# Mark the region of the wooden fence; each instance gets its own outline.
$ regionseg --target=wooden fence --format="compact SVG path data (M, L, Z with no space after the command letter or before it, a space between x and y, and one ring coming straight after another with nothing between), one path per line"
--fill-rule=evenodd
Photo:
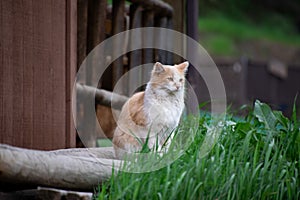
M78 44L77 52L78 60L77 64L78 68L91 50L102 41L111 36L126 30L143 27L159 27L177 30L184 33L185 1L181 0L177 1L141 0L132 0L128 1L122 0L114 0L111 5L107 5L107 2L93 0L89 1L83 0L78 0ZM83 83L88 85L92 82L98 82L98 87L112 92L115 85L122 75L137 66L148 63L153 63L157 61L170 64L182 61L180 57L158 49L141 49L124 54L110 65L100 80L95 77L92 68L88 68L85 72ZM87 132L94 133L87 136L80 136L85 141L85 145L94 146L96 138L107 137L111 138L116 125L115 119L113 118L111 109L100 105L95 105L98 118L98 122L94 120L91 116L86 116L86 111L78 109L78 122L89 123L91 129ZM132 82L141 83L148 80L151 68L144 67L136 76L131 76L126 84L129 88L119 92L124 95L130 95L128 91ZM159 42L162 47L174 44L168 44L161 39L165 36L159 35L140 35L134 38L134 42L139 44ZM130 42L124 40L123 47L116 46L112 48L123 48L125 53ZM178 46L184 50L184 41L176 41ZM95 126L99 122L103 132L96 131ZM110 54L103 59L106 62L110 62ZM80 132L80 123L77 124ZM79 102L80 105L86 102ZM77 138L78 142L81 139ZM85 106L78 106L81 108Z
M0 1L0 27L0 54L0 96L0 117L1 127L0 142L26 148L51 150L76 146L76 131L74 127L71 110L71 94L76 72L87 55L94 47L107 38L122 31L133 28L154 26L174 29L181 32L185 32L186 6L187 2L183 0L174 1L170 0L132 0L128 1L120 0L107 1L103 0L58 0L46 1L34 0L30 1L10 0ZM166 63L180 62L182 59L167 52L151 49L144 49L124 54L121 58L112 63L99 83L99 87L111 91L118 78L134 67L144 63L159 61ZM108 119L104 122L107 128L106 132L111 137L112 131L115 124L111 117L111 111L102 106L94 105L98 115ZM85 74L86 83L95 81L94 72L88 68ZM153 36L147 35L137 38L137 42L150 42L155 40ZM145 69L141 75L142 78L148 78L149 69ZM92 119L83 114L83 118L88 121ZM177 41L183 48L185 41ZM98 122L90 121L92 127ZM160 45L167 45L163 40ZM108 2L113 2L110 6Z

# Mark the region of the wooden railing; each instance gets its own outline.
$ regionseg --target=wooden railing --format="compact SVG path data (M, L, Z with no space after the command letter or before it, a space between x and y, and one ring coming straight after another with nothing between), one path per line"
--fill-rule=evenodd
M118 33L131 29L145 27L159 27L173 29L174 21L174 12L172 6L160 0L113 0L110 6L106 0L78 0L78 42L77 47L78 65L78 69L91 50L106 39ZM122 75L135 67L148 63L153 63L157 61L170 64L174 62L174 57L171 53L157 49L140 49L127 53L126 50L131 41L124 41L121 46L115 46L112 48L123 48L125 53L108 67L100 80L96 80L96 78L92 68L87 68L85 72L83 83L87 85L98 82L98 88L102 90L96 94L110 94L105 91L112 91L115 85ZM101 125L101 121L106 120L103 124L108 124L111 128L105 131L106 136L112 136L115 123L112 117L110 108L106 108L98 105L108 106L107 102L96 101L95 107L98 116L100 115L102 119L98 119ZM167 37L162 35L153 35L149 34L143 35L142 34L138 37L134 37L134 42L138 44L159 42L162 48L166 45L171 45L166 43L162 38ZM133 82L145 82L149 77L149 73L152 68L143 68L143 70L130 78L139 80L127 80L126 86ZM85 116L85 111L79 108L77 117L81 117L81 120L87 121L92 129L88 132L95 133L96 122L89 116ZM122 95L129 96L129 89L125 89L119 93ZM79 85L80 91L87 92L85 89L89 87ZM105 59L108 63L111 56L106 55ZM179 0L179 1L182 5L184 0ZM128 36L129 40L133 37ZM95 139L94 135L91 139ZM86 106L80 106L84 108Z
M171 29L173 28L173 8L168 4L160 0L131 0L127 1L123 0L113 0L111 5L107 5L107 1L95 0L78 0L78 53L78 68L91 50L102 41L111 36L123 31L130 29L144 27L161 27ZM173 63L173 56L169 53L163 51L152 49L142 49L124 55L112 63L111 67L107 71L104 78L100 80L99 87L109 90L112 90L114 85L125 72L144 63L152 63L156 61L160 61L164 63ZM144 35L135 39L137 43L150 42L154 42L163 36ZM93 82L99 80L94 80L92 69L87 69L86 74L86 79L85 83ZM161 41L162 45L168 45ZM126 47L113 47L116 48L127 48ZM150 71L145 70L145 74ZM128 45L127 41L124 45Z

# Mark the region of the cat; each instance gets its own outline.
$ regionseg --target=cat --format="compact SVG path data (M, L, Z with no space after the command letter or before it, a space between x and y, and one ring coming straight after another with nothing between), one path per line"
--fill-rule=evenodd
M115 156L120 159L131 153L140 151L142 147L141 141L145 142L148 136L148 147L151 149L155 148L159 150L167 149L171 141L166 142L167 138L173 138L169 136L178 125L184 108L185 77L189 64L187 61L177 65L164 65L158 62L154 64L150 80L147 84L145 91L136 93L124 104L117 123L117 127L114 133L113 140Z

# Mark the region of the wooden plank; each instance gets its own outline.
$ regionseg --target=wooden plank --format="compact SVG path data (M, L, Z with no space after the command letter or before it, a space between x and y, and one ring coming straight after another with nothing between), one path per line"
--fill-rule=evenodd
M67 0L66 23L67 27L66 28L66 127L65 131L66 135L66 142L65 147L69 148L72 147L76 147L76 132L73 118L72 113L72 101L71 103L73 85L75 80L77 64L77 7L77 0Z
M2 33L2 37L0 38L2 46L3 46L1 54L2 54L2 65L1 69L2 73L0 75L2 78L1 85L2 85L0 98L2 99L1 126L1 130L3 135L2 142L5 143L12 144L13 136L12 128L13 126L13 103L12 105L13 99L13 93L12 89L13 81L13 65L12 60L13 54L12 50L13 42L13 29L11 25L13 22L13 1L11 0L9 1L1 1L1 5L2 9L0 15L2 16L1 27Z
M186 34L193 39L197 41L198 41L198 0L188 0L190 1L186 1ZM195 68L191 65L188 72L187 78L196 94L198 98L198 101L201 97L201 89L199 86L201 82L200 81L202 78ZM193 49L189 47L189 46L188 42L186 48L187 49L186 54L186 59L191 60L196 60L195 56L197 56ZM188 104L190 103L189 101Z
M166 42L167 49L174 49L175 45L174 43L182 43L180 42L182 41L177 41L177 38L176 39L177 42L173 42L175 40L173 34L171 34L166 37L168 39L164 42ZM166 53L166 63L168 64L172 64L170 65L174 64L174 57L172 52L168 51ZM173 20L170 16L168 19L167 17L167 21L166 28L168 29L172 29L173 31ZM176 48L178 48L177 46Z
M40 0L26 1L16 0L18 1L1 1L1 53L1 74L0 88L1 98L0 104L1 108L0 112L1 118L1 135L0 142L25 147L43 149L66 148L66 130L71 121L70 114L70 109L66 111L66 102L70 103L70 94L66 92L67 84L70 88L74 78L76 61L74 54L76 38L69 36L72 43L73 54L66 49L66 16L66 1L56 0L54 1ZM66 62L67 52L70 57L70 64L73 68L66 68L67 60ZM74 37L76 37L76 29L72 29ZM70 70L70 76L66 77L67 70ZM76 16L74 10L72 16ZM72 2L73 6L77 2Z
M187 26L187 35L197 41L198 41L199 36L198 33L198 0L189 0L188 2L187 0L186 10L187 16L186 14Z
M88 12L87 41L88 41L87 46L87 50L86 54L88 54L99 44L104 40L105 36L105 31L104 31L106 15L106 1L94 0L88 0ZM89 55L89 59L87 60L86 75L84 83L88 85L94 85L99 81L97 75L96 70L98 70L104 60L102 52L97 54ZM86 133L82 133L85 135L80 135L85 144L90 147L94 147L96 144L95 137L96 131L96 120L91 116L85 113L92 113L94 110L82 110L83 114L82 123L85 126L89 125ZM83 109L87 108L90 102L86 99L82 101L83 105Z
M3 109L4 105L3 86L4 77L3 76L3 67L0 67L0 131L3 133L4 121L4 113ZM0 65L3 66L4 66L3 59L4 50L3 47L3 28L1 28L0 31ZM0 26L3 27L3 1L0 1ZM3 141L4 139L3 134L1 134L0 135L0 141Z
M172 15L172 18L169 18L168 20L168 24L170 23L170 19L172 20L172 29L179 32L184 33L185 33L185 11L186 7L185 4L185 0L175 0L177 1L171 0L163 0L167 3L171 6L172 6L175 14ZM179 50L183 53L181 53L182 55L184 52L184 41L177 41L173 43L172 44L174 49ZM176 63L180 63L184 60L179 56L173 55L173 58L171 62ZM168 59L170 59L169 56Z
M49 67L53 72L52 78L50 82L53 86L51 93L47 99L51 99L53 102L51 108L49 111L53 119L51 124L45 122L49 130L48 134L51 135L51 139L52 143L49 147L49 149L56 148L65 148L66 142L66 128L67 124L66 95L67 93L66 88L67 88L66 84L67 68L66 64L67 54L67 50L66 46L67 42L67 24L66 20L67 8L67 1L56 0L51 3L51 19L50 17L52 36L50 49L51 47L51 59L55 60L55 62L52 61ZM61 102L59 104L56 102ZM49 133L53 132L53 134Z
M88 3L88 11L87 42L87 50L86 54L88 55L97 45L105 39L105 30L106 6L106 1L100 0L89 0ZM87 85L91 85L93 83L98 82L95 71L102 63L99 61L103 60L103 53L98 53L100 54L94 54L93 57L89 57L88 64L89 67L86 68L87 72L86 73L86 83Z
M49 33L48 28L51 27L51 22L49 18L51 15L51 6L49 2L43 0L41 1L33 1L33 10L36 10L33 14L34 32L34 40L35 40L33 48L34 58L34 66L33 77L34 81L33 88L33 101L34 105L33 110L33 115L34 119L33 124L34 129L33 132L33 145L37 147L37 143L42 148L48 149L50 145L49 143L52 143L52 136L46 133L51 132L51 128L47 127L46 123L53 124L53 117L50 112L52 108L53 103L52 99L47 100L48 96L50 99L50 94L45 93L44 88L48 87L51 92L53 86L50 81L53 77L53 75L47 73L47 69L49 69L50 60L50 56L51 34L49 38ZM45 134L41 134L42 131Z
M88 22L88 43L87 54L96 46L105 39L105 29L106 9L106 5L107 5L106 1L102 0L89 0L88 11L89 9Z
M112 19L113 24L112 31L113 35L114 35L123 31L124 31L124 21L125 5L125 1L123 0L113 0ZM123 57L116 59L113 63L112 68L113 78L112 76L113 82L113 84L114 86L123 74ZM124 41L122 41L118 38L113 41L114 50L113 53L115 53L118 49L123 48Z
M33 1L24 1L23 3L24 13L23 17L24 21L23 34L23 40L24 44L23 49L24 61L23 82L24 94L27 94L21 98L23 98L23 130L25 135L23 141L23 147L33 148L33 120L34 122L33 113L33 73L34 57L32 49L34 45L33 28Z
M78 6L77 15L78 15L77 22L77 36L78 40L77 47L77 69L79 68L85 58L87 54L87 31L88 11L88 1L86 0L77 0L77 8Z
M23 115L22 117L23 107L23 71L24 67L23 48L23 8L22 1L18 0L13 1L13 8L12 6L13 14L13 23L11 24L13 28L12 43L13 46L12 51L12 55L13 57L12 62L13 74L11 74L13 78L12 87L11 85L13 98L12 105L13 120L12 133L13 137L12 139L12 143L17 145L22 146L24 138L23 135ZM17 70L15 66L19 66Z
M130 29L132 29L137 28L142 26L142 14L143 8L137 4L132 4L130 7ZM136 89L136 86L140 85L142 81L142 75L141 70L138 71L134 70L129 74L128 81L128 91L127 96L131 96L133 91ZM143 54L141 49L137 50L136 50L129 53L129 70L130 70L142 64L142 56ZM135 34L131 34L129 38L129 45L143 46L142 45L142 33L137 31L136 30Z
M154 11L148 10L143 12L143 27L153 27L154 25ZM154 50L152 49L143 49L143 64L152 63L154 63ZM154 42L154 33L150 31L147 32L146 31L142 37L143 41L143 46L153 46ZM152 68L153 67L149 66L147 67L143 67L142 70L142 82L148 82L150 77L150 75Z
M164 48L166 45L166 35L161 35L161 34L159 35L155 35L155 41L157 44L155 45L159 47L160 48L155 50L155 61L158 61L164 64L167 64L167 56L166 51L160 49L164 49ZM167 18L165 17L155 17L155 21L154 23L155 27L159 27L166 28L167 26Z

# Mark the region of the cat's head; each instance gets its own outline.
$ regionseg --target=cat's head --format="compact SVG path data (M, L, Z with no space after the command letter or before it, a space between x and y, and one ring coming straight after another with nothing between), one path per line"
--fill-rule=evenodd
M164 91L167 93L174 93L178 92L183 91L185 82L185 75L187 71L189 64L188 62L184 62L180 64L171 66L172 65L164 65L158 62L156 64L155 62L152 72L150 82L152 88L155 89Z

